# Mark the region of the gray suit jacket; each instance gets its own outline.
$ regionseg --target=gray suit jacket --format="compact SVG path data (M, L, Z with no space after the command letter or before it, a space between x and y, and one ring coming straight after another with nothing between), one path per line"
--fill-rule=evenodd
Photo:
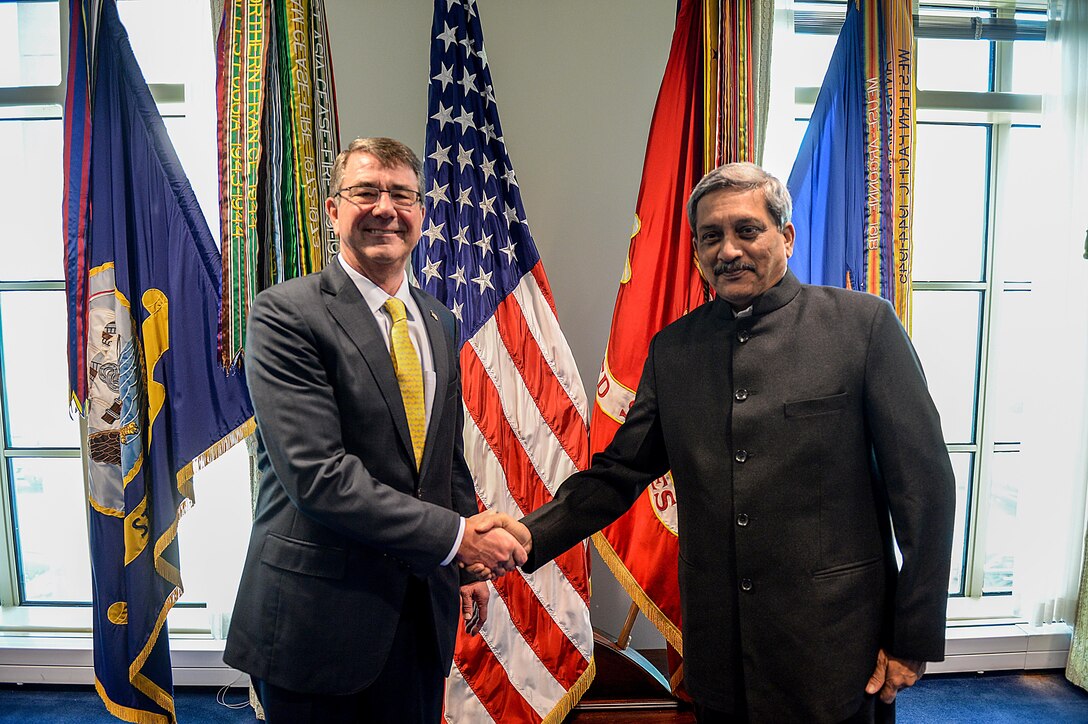
M474 489L461 449L463 420L456 324L450 312L431 296L413 287L431 342L437 383L420 472L415 468L406 416L389 353L377 324L355 286L337 262L321 272L277 285L257 296L249 320L245 371L256 414L260 483L251 540L224 654L226 663L280 687L300 692L342 694L358 691L374 680L388 656L410 575L425 581L434 615L434 634L444 671L449 669L459 615L457 567L439 565L455 541L460 516L477 513Z
M566 480L553 501L525 518L533 536L530 571L621 515L654 478L672 469L677 495L686 684L697 699L716 708L731 710L742 680L752 721L835 722L858 710L880 646L902 659L943 659L947 591L956 489L938 418L912 345L888 303L872 295L800 284L790 271L784 279L755 302L752 317L737 319L722 299L704 305L661 331L652 342L634 404L610 446L594 458L591 468ZM891 524L904 561L896 570Z

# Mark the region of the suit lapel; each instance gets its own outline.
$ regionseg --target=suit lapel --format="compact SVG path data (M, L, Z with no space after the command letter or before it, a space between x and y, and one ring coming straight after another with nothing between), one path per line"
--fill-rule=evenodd
M377 323L355 285L341 267L339 260L335 260L322 269L322 288L329 312L356 347L373 375L389 410L402 445L409 458L414 459L406 414L389 351Z
M445 392L449 382L451 372L447 350L449 344L433 300L424 295L420 290L413 286L410 290L421 312L430 343L435 375L435 385L431 413L428 421L424 451L420 470L421 476L426 469L438 432L439 423L442 419L446 402Z

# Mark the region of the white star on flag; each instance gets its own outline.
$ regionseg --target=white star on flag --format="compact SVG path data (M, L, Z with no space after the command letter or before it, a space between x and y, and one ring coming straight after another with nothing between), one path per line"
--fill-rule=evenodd
M466 96L471 92L475 92L474 81L477 74L469 74L466 68L463 74L461 80L457 82L463 87Z
M427 280L436 279L440 278L439 269L442 263L443 259L438 259L431 261L431 260L423 267L422 272Z
M516 208L512 206L507 206L504 211L504 215L506 218L509 225L520 222Z
M458 43L454 29L446 25L444 31L436 36L435 41L440 40L444 42L447 51L452 43Z
M475 128L472 114L467 108L463 108L461 114L456 118L452 120L462 126L461 131L463 133L469 128Z
M445 191L449 188L449 184L445 184L439 187L437 180L433 180L433 188L424 195L431 199L433 204L436 204L442 202L449 202L449 198Z
M485 258L488 252L492 251L491 246L492 235L485 235L478 239L474 244L476 246L481 249L481 257Z
M434 159L438 165L438 169L441 169L442 165L452 163L449 156L452 146L442 146L439 142L435 151L428 156L428 158Z
M467 238L468 227L461 227L453 238L459 244L458 251L470 243Z
M459 210L464 210L465 207L471 207L472 203L470 197L472 189L471 187L466 187L460 191L457 200Z
M446 89L447 85L453 82L452 72L452 68L447 67L443 64L442 68L439 73L432 77L432 80L436 80L441 82L443 91Z
M503 254L507 256L507 262L512 263L516 261L516 256L514 246L514 242L510 241L507 245L500 248L500 250Z
M458 267L455 272L449 276L449 279L456 283L456 288L458 289L467 283L465 275L465 269L462 267Z
M485 289L494 289L491 279L493 272L487 271L485 272L481 267L480 274L472 279L472 282L479 285L479 291L482 295Z
M459 148L457 159L459 171L463 171L465 168L473 165L472 154L472 149L470 145L470 149L466 149L460 146Z
M426 236L432 244L437 240L442 240L442 230L445 225L445 222L435 225L433 218L430 219L428 219L428 227L423 232L423 236Z
M453 122L452 113L453 107L445 108L440 102L437 112L430 117L430 118L439 122L440 128L444 128L447 122Z
M495 178L494 166L497 161L493 158L486 158L481 162L480 167L484 175L484 179L485 183L489 178Z
M484 197L480 203L480 208L485 216L485 220L488 215L495 215L494 207L495 197L491 196L492 197Z

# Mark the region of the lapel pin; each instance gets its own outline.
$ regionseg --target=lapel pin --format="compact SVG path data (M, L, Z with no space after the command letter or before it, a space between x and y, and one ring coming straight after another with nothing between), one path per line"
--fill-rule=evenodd
M429 310L430 314L430 315L436 322L440 321L438 316L434 310Z

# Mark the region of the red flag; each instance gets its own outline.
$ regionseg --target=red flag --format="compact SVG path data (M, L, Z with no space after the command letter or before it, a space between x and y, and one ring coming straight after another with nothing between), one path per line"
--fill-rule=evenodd
M628 258L618 293L606 354L598 382L590 429L590 449L596 453L606 447L623 421L633 400L651 339L659 330L709 299L712 291L701 278L695 259L684 207L691 190L707 171L725 161L751 160L754 144L753 75L750 71L751 3L684 0L679 9L670 53L652 119ZM654 481L624 516L592 538L604 560L643 613L660 630L671 647L682 653L680 600L677 579L678 533L675 492L670 474Z

